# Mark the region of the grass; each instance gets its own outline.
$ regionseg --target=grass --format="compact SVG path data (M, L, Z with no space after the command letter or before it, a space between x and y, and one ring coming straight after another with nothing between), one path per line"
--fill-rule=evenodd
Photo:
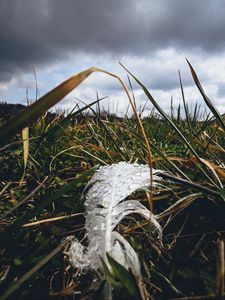
M63 95L79 83L76 76L64 82L73 82L73 86L63 90L63 83L43 97L14 120L8 121L0 128L1 144L0 172L1 216L0 248L1 254L0 287L4 299L50 299L55 296L64 299L72 299L72 293L76 292L76 299L98 299L98 292L91 290L91 275L85 276L70 268L66 257L61 251L67 247L62 242L64 238L74 235L81 240L85 234L84 225L82 191L93 173L99 165L106 165L123 160L149 164L156 168L166 170L175 176L183 179L183 183L166 180L164 189L159 193L151 193L151 204L146 193L136 193L130 197L139 198L147 206L152 205L154 212L161 215L161 223L163 227L163 245L159 245L149 233L149 223L135 217L124 219L117 229L128 239L139 255L147 290L152 299L169 299L187 296L214 294L218 285L217 249L216 242L224 237L224 206L225 192L223 186L225 178L224 154L225 149L224 121L204 92L192 66L190 65L192 74L196 84L206 102L211 114L200 120L201 110L196 103L195 112L191 114L184 92L181 76L180 81L185 117L181 117L181 107L176 110L172 107L170 114L164 112L147 89L133 74L129 73L140 86L157 111L141 119L134 107L134 117L118 118L109 114L103 117L100 112L100 98L88 106L71 112L68 116L43 115L44 111L61 99ZM128 293L125 299L132 299L129 295L129 276L124 274L115 263L119 276L114 291L115 299L122 299L122 295ZM30 127L22 134L29 137L29 145L26 139L22 140L21 130L25 127ZM181 199L181 201L169 210L166 209ZM209 189L204 191L200 187Z

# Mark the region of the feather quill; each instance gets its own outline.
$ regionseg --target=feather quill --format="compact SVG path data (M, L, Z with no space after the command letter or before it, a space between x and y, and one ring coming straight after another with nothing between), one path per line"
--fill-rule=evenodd
M69 251L69 258L72 265L84 272L91 270L96 271L101 279L105 277L102 259L107 266L111 270L110 266L108 262L106 253L128 270L129 268L139 282L141 279L141 273L139 261L136 253L124 237L114 230L120 221L126 216L130 214L135 213L142 215L146 219L150 219L154 229L161 240L162 232L161 227L157 220L157 217L137 200L123 200L138 189L145 189L149 188L150 182L150 171L148 165L132 164L125 162L121 162L109 166L100 167L89 182L87 186L88 190L86 194L85 209L86 224L85 222L86 234L88 241L88 246L84 247L79 241L75 240L72 242ZM161 177L156 174L163 171L153 170L153 176L152 185L158 188Z

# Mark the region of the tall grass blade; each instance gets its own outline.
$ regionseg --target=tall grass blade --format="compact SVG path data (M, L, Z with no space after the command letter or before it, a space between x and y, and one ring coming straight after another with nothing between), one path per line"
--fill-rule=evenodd
M164 111L158 104L147 89L125 66L123 66L121 62L120 64L133 78L141 87L148 98L152 103L158 111L169 123L180 137L183 141L192 154L195 156L200 164L198 166L200 169L204 174L210 181L215 187L215 182L209 177L203 168L205 167L201 160L201 159L195 150L185 137L181 131L178 127ZM200 167L201 164L204 167L202 168Z
M205 93L203 88L199 80L195 71L190 62L189 62L187 58L186 60L190 68L192 76L196 85L204 100L206 104L209 108L213 114L217 121L223 129L224 131L225 129L225 125L221 117L220 113L219 113L214 105Z
M188 126L190 134L191 136L192 132L191 124L190 119L190 115L187 104L185 98L183 84L180 71L178 71L180 85L182 97L184 109L185 111L186 119Z

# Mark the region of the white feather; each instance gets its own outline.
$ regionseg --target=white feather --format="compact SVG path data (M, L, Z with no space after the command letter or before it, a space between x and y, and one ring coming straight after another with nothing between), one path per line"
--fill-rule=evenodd
M85 214L86 218L85 228L89 244L87 248L84 247L76 240L72 242L69 252L69 257L71 262L74 267L78 268L82 271L94 270L104 278L104 270L101 262L101 258L110 269L106 254L107 253L127 269L131 269L133 273L137 278L141 278L140 266L137 255L129 243L117 232L113 230L124 217L132 213L137 213L150 220L161 239L162 230L160 225L157 220L156 216L151 212L137 200L123 200L138 189L145 189L150 187L150 171L147 165L132 164L125 162L102 167L96 172L88 184L89 189L86 195L86 199L85 204L86 210ZM160 177L156 175L159 171L153 169L153 176L152 185L156 187L160 185L159 184Z

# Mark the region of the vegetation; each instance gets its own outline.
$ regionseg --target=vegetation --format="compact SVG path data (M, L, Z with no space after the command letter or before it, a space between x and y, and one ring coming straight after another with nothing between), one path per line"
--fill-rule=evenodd
M142 272L149 299L191 299L202 294L207 299L213 299L214 295L222 299L223 291L224 262L223 251L225 204L225 191L223 187L225 176L224 154L225 150L224 119L218 112L205 94L194 70L189 63L195 83L207 105L209 113L202 117L202 110L197 103L193 112L185 99L181 76L180 81L185 116L181 114L182 106L175 109L172 105L170 114L166 114L141 82L131 74L154 106L154 110L144 119L135 108L134 101L129 98L134 111L134 116L121 118L108 114L102 116L100 108L101 98L81 109L77 107L66 116L44 113L95 70L100 71L117 78L124 85L118 77L102 70L92 68L70 78L9 121L1 114L0 142L1 146L0 169L1 221L0 242L1 260L0 279L1 299L51 299L55 297L62 299L100 299L99 290L94 289L91 274L85 275L71 267L66 254L69 246L69 237L74 235L81 241L85 234L84 200L82 196L85 185L99 166L124 161L143 163L158 169L166 170L173 177L165 177L161 191L137 192L131 195L131 199L138 199L160 217L160 222L163 228L163 238L162 245L151 233L151 223L135 215L125 218L116 228L127 239L138 254L142 267ZM133 276L116 262L109 258L115 274L113 281L115 299L137 299L137 289Z

